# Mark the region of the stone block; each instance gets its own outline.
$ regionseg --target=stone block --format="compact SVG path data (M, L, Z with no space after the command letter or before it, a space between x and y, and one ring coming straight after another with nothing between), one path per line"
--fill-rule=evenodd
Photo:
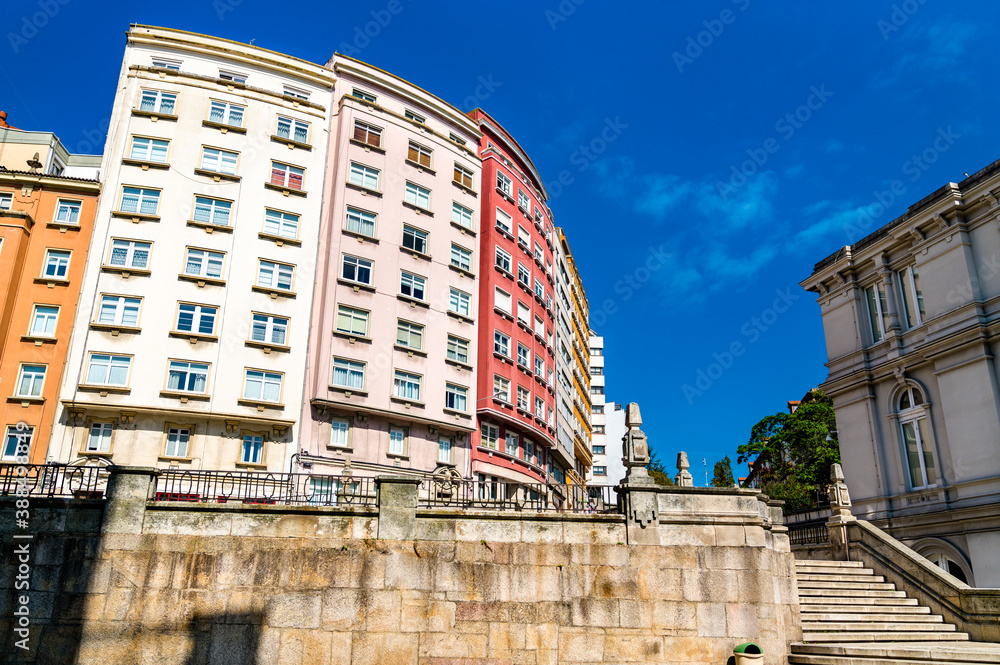
M696 604L688 602L664 601L654 601L653 606L653 627L657 629L665 629L673 631L686 631L697 630Z
M351 556L350 573L350 588L379 589L385 586L386 561L384 556L380 555L379 548L385 545L379 545L374 541L366 541L365 545L350 551Z
M195 631L172 630L162 631L154 631L146 630L140 635L138 661L139 665L186 665L191 662L197 662L196 658L207 660L209 653L209 646L203 638L203 633Z
M572 624L572 603L568 601L548 602L543 602L536 603L536 614L538 623L552 623L558 625L567 626Z
M726 605L722 603L716 603L702 602L697 605L697 615L698 633L699 637L723 637L728 636L726 618Z
M570 546L564 546L569 555L568 559L570 563L582 565L623 567L629 565L631 558L631 548L623 544L579 544Z
M352 589L327 589L322 595L321 621L324 630L341 632L345 631L362 630L364 626L365 616L360 596L365 592Z
M738 597L739 576L736 571L695 569L682 571L682 584L684 600L696 602L735 602Z
M604 648L604 660L617 663L626 662L659 662L663 655L663 641L661 637L640 635L618 635L610 634L605 637Z
M511 563L515 565L538 566L552 566L570 564L574 547L561 543L546 545L541 545L522 543L515 543L510 546Z
M423 541L454 541L456 538L456 520L435 518L417 515L415 526L415 539Z
M429 557L417 557L412 545L409 550L393 551L385 560L384 584L388 587L398 589L411 589L430 590L432 586L431 570L430 565L432 561Z
M155 552L150 552L150 557L144 584L145 587L155 589L167 588L171 586L172 576L175 564L175 559L180 555L170 552Z
M330 665L351 665L352 651L352 634L348 632L336 632L330 634L330 646L331 656ZM257 661L260 662L268 662L266 661Z
M487 657L488 651L488 635L478 634L434 633L427 633L420 636L419 653L419 658L451 658L482 659Z
M227 513L209 513L200 511L150 510L145 513L145 522L143 527L146 533L153 533L161 535L218 536L227 536L232 533L233 521L237 516L248 522L252 521L250 517ZM238 534L240 535L252 535L252 533Z
M746 542L749 547L758 547L762 548L766 546L765 530L761 526L746 526L744 528L746 536Z
M593 580L591 586L591 594L600 598L649 598L649 592L644 582L640 579L639 572L636 568L624 567L600 566L595 568Z
M427 629L432 632L446 632L454 629L457 618L457 604L453 602L443 601L431 601L428 614Z
M513 545L499 542L489 542L485 540L473 542L465 542L459 541L455 543L455 560L463 562L506 564L510 562Z
M678 546L716 546L716 540L715 526L710 525L687 524L660 524L657 530L659 535L658 544L669 547Z
M471 564L471 589L481 601L492 602L498 601L503 602L511 601L511 569L507 566L484 564Z
M234 665L253 662L260 657L258 650L260 639L260 627L256 625L240 624L213 624L211 630L208 662L214 665Z
M720 547L740 547L746 545L746 537L743 525L724 525L720 524L715 526L716 538L716 544Z
M571 544L597 544L610 545L623 544L629 542L624 518L619 522L598 522L594 521L566 522L563 528L564 542Z
M181 591L174 589L159 589L155 590L148 590L143 594L140 621L143 626L155 627L163 623L172 623L179 624L184 620L183 609L181 601Z
M253 585L266 588L273 588L279 584L282 574L282 552L279 550L262 550L257 553L254 569Z
M574 626L614 627L619 625L619 600L613 600L590 598L572 599L572 622Z
M301 593L286 593L274 594L268 597L265 612L265 624L271 627L311 628L318 628L320 624L321 609L322 601L320 594L315 592L305 592Z
M729 636L743 641L755 639L759 633L757 605L737 603L726 604L726 615L727 631Z
M358 602L365 618L365 630L370 633L391 632L400 628L401 606L401 595L399 591L386 589L387 590L364 590L357 593Z
M525 519L521 525L521 542L526 543L553 544L563 542L563 523L556 521L535 521Z
M458 541L497 543L508 543L521 542L521 522L517 519L506 519L502 520L488 519L478 519L471 517L457 521L455 534Z
M648 628L652 626L653 622L653 606L648 600L631 600L623 599L618 601L620 614L619 625L624 628Z
M212 621L216 617L225 616L226 610L227 593L220 591L195 590L183 590L181 596L185 621Z
M558 641L558 652L559 662L584 662L591 663L604 661L605 636L603 631L568 628L563 628L559 630ZM612 653L612 663L614 658Z
M558 646L558 638L559 628L557 623L547 622L535 622L537 623L525 625L525 648L537 651L545 649L556 649Z
M517 602L554 601L562 599L563 595L563 578L567 573L568 568L561 568L557 566L510 566L510 599Z

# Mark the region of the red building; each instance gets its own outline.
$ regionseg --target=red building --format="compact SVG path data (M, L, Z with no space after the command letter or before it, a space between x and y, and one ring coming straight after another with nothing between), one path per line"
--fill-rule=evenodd
M478 431L473 435L472 474L476 479L494 478L528 482L564 482L565 465L550 454L555 444L554 323L553 226L544 185L532 162L515 140L485 112L478 108L470 113L483 134L478 151L482 160L482 181L480 257L479 342L477 399Z

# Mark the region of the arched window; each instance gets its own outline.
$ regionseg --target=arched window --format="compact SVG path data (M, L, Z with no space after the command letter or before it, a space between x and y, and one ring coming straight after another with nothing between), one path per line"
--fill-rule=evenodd
M933 563L955 577L965 583L969 583L965 573L960 565L942 553L933 553L926 557Z
M897 411L909 475L911 490L935 486L937 482L937 474L931 444L924 399L919 390L913 387L908 387L898 396Z

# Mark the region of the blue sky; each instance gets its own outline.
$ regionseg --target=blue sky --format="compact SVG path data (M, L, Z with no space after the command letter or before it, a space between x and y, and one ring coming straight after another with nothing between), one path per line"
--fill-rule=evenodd
M465 110L480 104L519 139L548 183L557 224L565 228L584 278L595 330L606 337L608 399L639 402L653 447L671 467L677 450L688 451L698 485L704 482L701 459L711 464L746 441L752 424L824 380L826 355L818 304L797 285L820 259L888 222L926 194L1000 158L1000 146L987 118L1000 106L1000 90L993 82L1000 57L994 40L1000 5L984 0L954 4L931 0L767 4L759 0L641 3L558 0L494 4L395 0L325 3L275 16L273 2L226 0L91 4L78 0L12 0L4 11L0 104L14 126L56 132L71 149L95 151L110 114L129 22L175 27L247 42L321 63L336 49L404 77Z

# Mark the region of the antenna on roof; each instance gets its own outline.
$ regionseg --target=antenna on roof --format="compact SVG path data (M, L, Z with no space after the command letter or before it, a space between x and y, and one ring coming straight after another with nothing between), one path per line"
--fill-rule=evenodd
M255 38L252 38L249 43L250 46L255 46L254 41L255 43Z

